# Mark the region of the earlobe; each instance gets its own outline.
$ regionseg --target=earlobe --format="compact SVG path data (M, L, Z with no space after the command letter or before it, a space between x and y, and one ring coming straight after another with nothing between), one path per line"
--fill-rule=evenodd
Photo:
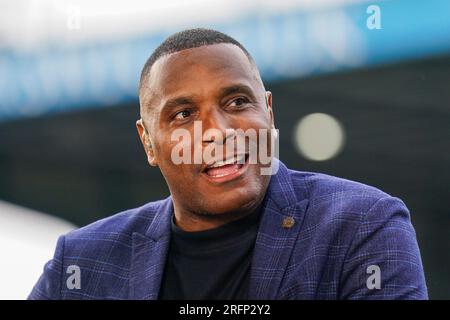
M148 151L147 154L147 159L149 164L154 167L158 166L156 159L154 156L154 155L152 151Z
M267 111L269 112L272 124L272 127L275 128L274 123L274 119L272 107L272 93L270 91L266 91L265 96Z
M268 112L272 113L272 93L270 91L266 91L265 93L265 97L266 107Z
M152 149L152 145L150 141L149 136L146 130L144 128L143 136L142 138L146 145L149 149Z
M144 140L146 144L147 148L146 149L147 159L150 165L152 166L156 166L158 165L157 162L154 152L152 144L149 138L149 136L147 132L144 132Z
M157 161L154 152L152 144L148 133L146 129L144 128L143 136L143 140L146 145L146 149L147 159L150 165L153 166L157 166Z
M145 152L147 156L147 160L150 165L153 166L157 166L157 161L154 152L152 144L148 132L145 127L143 122L140 118L136 123L136 125L140 139L144 147Z

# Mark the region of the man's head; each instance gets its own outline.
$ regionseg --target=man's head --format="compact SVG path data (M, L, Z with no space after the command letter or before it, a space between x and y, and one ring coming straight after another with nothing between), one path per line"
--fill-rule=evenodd
M137 120L137 128L150 165L159 167L167 182L174 201L175 211L207 219L224 219L228 216L242 214L259 206L263 198L271 176L261 174L262 163L249 164L247 153L245 163L225 165L218 160L231 160L223 156L211 165L205 163L177 164L173 162L173 151L181 141L173 141L172 135L177 129L189 132L192 138L189 142L193 160L195 150L205 149L212 145L225 145L231 140L237 138L228 129L234 129L262 131L273 129L272 97L270 92L266 92L254 60L243 46L231 37L217 31L206 29L192 29L177 33L169 37L155 50L146 63L142 71L139 89L141 120ZM195 126L200 122L203 132L213 129L222 134L194 137ZM242 154L234 153L236 161Z

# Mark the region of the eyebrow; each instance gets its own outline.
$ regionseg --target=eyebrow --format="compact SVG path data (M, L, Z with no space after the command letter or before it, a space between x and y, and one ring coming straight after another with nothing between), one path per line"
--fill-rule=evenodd
M234 85L228 86L220 89L219 93L219 97L222 98L229 95L237 93L242 93L246 94L250 96L250 98L255 99L255 96L251 87L247 85L241 84L236 84ZM162 106L161 112L175 108L177 106L185 104L194 104L195 94L191 96L182 96L170 99Z
M252 88L246 85L242 84L235 84L237 85L232 85L221 89L220 92L220 97L222 98L228 95L234 94L237 93L243 93L249 95L252 99L256 99L255 98Z
M171 99L170 99L163 105L162 110L163 111L169 109L171 109L179 105L188 104L193 104L194 100L194 96L181 96L183 97L178 97Z

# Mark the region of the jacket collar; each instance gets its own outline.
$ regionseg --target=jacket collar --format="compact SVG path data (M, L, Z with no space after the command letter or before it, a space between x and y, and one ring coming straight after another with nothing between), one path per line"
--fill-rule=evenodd
M130 289L129 294L131 299L138 300L157 300L169 246L170 236L170 221L173 211L173 206L171 196L162 201L162 202L145 234L137 233L133 233L132 253L132 257L130 275Z
M248 299L275 299L276 297L298 235L308 203L306 195L296 195L288 170L278 159L274 159L274 167L278 170L271 178L262 209L263 211L254 250L250 275ZM157 299L159 292L170 240L170 221L173 211L172 197L167 197L161 204L145 235L138 233L133 233L132 258L130 276L130 299Z
M309 202L303 189L295 192L294 187L288 168L278 160L274 158L275 166L279 166L276 174L272 176L263 206L263 211L255 245L252 262L250 277L248 299L276 299L279 291L281 282L283 278L301 227L306 209Z

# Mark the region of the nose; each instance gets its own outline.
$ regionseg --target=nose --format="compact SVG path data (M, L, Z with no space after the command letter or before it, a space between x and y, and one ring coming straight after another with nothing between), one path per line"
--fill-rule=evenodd
M208 112L204 113L201 119L202 123L202 127L204 131L202 135L202 141L203 145L211 143L224 144L227 140L234 136L234 131L231 126L229 118L224 114L215 108L211 108Z

